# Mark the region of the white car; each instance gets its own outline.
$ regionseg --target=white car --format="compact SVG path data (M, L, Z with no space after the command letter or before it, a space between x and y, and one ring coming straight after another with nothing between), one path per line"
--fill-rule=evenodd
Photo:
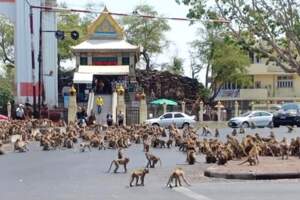
M178 112L168 112L157 118L149 119L145 121L146 124L156 126L166 127L172 124L176 124L176 127L182 128L190 126L194 126L196 122L195 119L197 117L193 116L190 116L184 113Z
M240 128L238 127L248 128L251 124L252 123L257 127L268 127L272 125L272 120L273 116L271 113L264 111L251 111L247 112L238 117L235 117L229 120L228 125L229 127L234 128Z

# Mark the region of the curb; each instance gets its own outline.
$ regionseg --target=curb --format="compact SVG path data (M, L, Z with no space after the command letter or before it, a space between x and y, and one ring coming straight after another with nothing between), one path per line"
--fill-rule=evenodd
M204 176L216 178L232 179L251 180L262 180L281 179L295 179L300 178L300 172L296 172L278 173L257 173L253 172L245 173L227 173L213 172L209 170L205 170L204 172Z

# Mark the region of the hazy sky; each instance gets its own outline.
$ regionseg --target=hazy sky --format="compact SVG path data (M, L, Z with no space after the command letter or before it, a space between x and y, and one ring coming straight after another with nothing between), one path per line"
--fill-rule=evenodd
M58 3L62 2L66 2L70 8L84 8L87 2L91 2L97 4L103 3L112 12L131 13L136 5L143 3L146 3L153 6L157 10L159 14L170 17L185 17L187 13L188 9L185 5L179 5L173 0L79 0L58 0ZM156 63L170 62L170 57L176 55L184 59L185 75L191 76L190 68L189 51L189 45L188 43L201 36L197 36L197 25L190 26L189 22L177 21L169 21L169 23L171 30L165 34L167 38L171 43L169 48L164 51L162 55L153 60Z

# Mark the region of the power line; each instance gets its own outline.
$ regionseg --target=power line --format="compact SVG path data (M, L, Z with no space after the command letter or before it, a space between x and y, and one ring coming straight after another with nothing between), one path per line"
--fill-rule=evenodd
M193 19L177 17L165 17L146 15L142 15L136 12L132 13L133 14L121 13L111 12L105 11L101 11L100 14L105 13L116 16L128 16L145 18L150 19L162 19L169 20L184 21L197 22L195 21L207 22L226 23L230 23L230 21L221 18L219 19L201 20L197 19ZM84 13L88 13L99 14L99 13L99 11L88 10L84 9L73 9L57 7L45 6L39 6L31 5L31 8L38 9L42 9L46 11L53 12L71 12Z

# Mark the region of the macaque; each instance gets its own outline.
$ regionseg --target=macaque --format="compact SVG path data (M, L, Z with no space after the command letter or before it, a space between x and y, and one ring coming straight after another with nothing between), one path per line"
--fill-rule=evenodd
M219 129L217 127L215 130L215 136L216 138L220 137Z
M138 186L139 179L141 180L141 184L139 185L144 186L144 181L146 174L150 173L149 172L149 169L147 168L144 169L141 169L133 171L131 175L130 186L130 187L134 186L132 184L134 180L135 179L136 179L135 186Z
M129 158L126 158L122 159L117 159L112 161L107 173L109 173L111 169L113 164L115 165L114 173L117 173L117 171L120 165L123 165L124 167L124 172L127 173L127 164L128 164L130 160Z
M19 139L17 139L14 145L14 151L23 152L29 151L29 150L26 145L27 144Z
M85 149L88 148L91 153L91 144L89 143L83 142L81 143L80 144L80 152L85 152Z
M171 139L170 138L167 142L167 148L168 148L172 147L173 144L173 140Z
M284 158L288 159L289 157L290 148L285 137L284 137L282 141L280 143L280 153L282 157L282 160L286 159Z
M149 152L150 146L150 144L146 142L144 142L143 145L143 151L145 152Z
M145 155L148 162L147 163L146 168L155 168L155 166L158 162L159 161L160 163L160 167L161 165L161 159L158 157L154 155L149 153L150 152L146 152Z
M4 155L5 153L3 149L2 148L3 145L1 141L0 142L0 155Z
M245 134L245 129L242 127L240 127L239 132L241 134Z
M193 150L188 150L187 153L187 160L188 164L192 165L196 163L196 152Z
M189 186L191 185L187 182L187 181L184 175L184 172L182 168L176 168L171 174L167 183L167 187L173 188L171 187L173 187L172 184L175 178L175 187L178 187L178 182L180 187L181 186L182 186L180 178L182 178L185 183Z

